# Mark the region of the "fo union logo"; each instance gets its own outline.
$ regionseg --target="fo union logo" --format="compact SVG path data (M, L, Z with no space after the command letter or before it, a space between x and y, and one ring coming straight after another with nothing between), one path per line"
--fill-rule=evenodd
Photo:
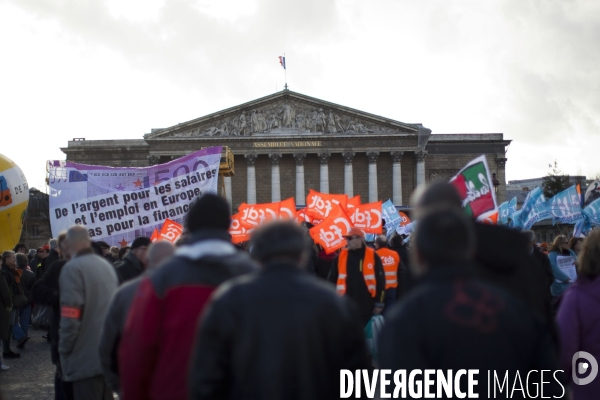
M584 351L580 351L575 353L572 359L572 378L574 383L578 385L586 385L592 382L596 377L598 373L598 363L596 359L591 354ZM590 370L588 377L581 378L579 377L588 373Z

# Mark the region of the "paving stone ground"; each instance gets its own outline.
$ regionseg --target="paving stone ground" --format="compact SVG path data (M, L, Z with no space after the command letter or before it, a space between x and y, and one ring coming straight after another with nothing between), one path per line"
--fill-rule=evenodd
M50 344L47 340L42 338L43 331L30 330L29 334L31 338L25 346L25 349L21 350L16 349L16 341L12 342L11 346L13 350L21 354L21 358L15 359L3 360L4 363L11 367L8 371L0 372L0 392L2 400L34 399L35 400L54 400L54 375L55 367L52 365L50 357Z

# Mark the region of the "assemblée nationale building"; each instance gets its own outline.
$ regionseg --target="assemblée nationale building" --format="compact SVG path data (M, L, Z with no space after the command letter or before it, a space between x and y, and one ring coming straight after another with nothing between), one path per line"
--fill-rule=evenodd
M363 203L391 199L396 206L408 205L412 191L421 183L450 178L470 160L482 154L486 155L490 171L496 173L500 184L497 191L499 203L505 198L505 152L511 140L505 140L502 133L484 134L434 134L422 124L404 123L286 90L186 122L162 129L154 129L142 138L131 140L95 140L75 139L62 149L69 161L95 165L140 167L167 162L205 147L228 146L234 154L235 176L223 178L222 184L226 196L235 210L242 203L267 203L293 197L297 204L303 204L309 189L330 193L344 193L350 196L360 195Z

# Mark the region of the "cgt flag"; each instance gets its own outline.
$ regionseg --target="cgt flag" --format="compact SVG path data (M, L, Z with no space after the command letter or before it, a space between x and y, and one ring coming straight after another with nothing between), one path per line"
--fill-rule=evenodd
M347 209L348 199L347 195L321 193L314 190L310 189L309 193L306 198L306 214L313 219L324 220L335 210L336 206L340 206L345 210Z
M342 207L335 207L328 217L319 224L313 227L309 231L310 235L315 242L321 245L327 254L331 254L336 250L346 245L345 235L346 237L352 227L352 222Z
M243 227L247 229L252 229L256 228L262 224L279 218L280 212L280 201L275 203L266 203L249 205L245 203L243 203L237 208L242 217L240 221Z
M183 232L183 228L181 224L178 223L167 218L164 223L159 235L159 240L165 240L175 244L181 236Z
M349 215L354 227L361 229L366 233L375 234L382 234L382 201L377 201L379 202L370 203L357 206L351 209Z
M232 238L232 243L236 244L244 242L250 240L250 231L243 226L241 222L242 217L242 213L238 213L231 217L231 223L230 227L229 232Z
M450 181L457 189L462 200L462 206L467 215L481 221L491 217L498 212L498 208L494 191L491 185L491 179L486 159L483 155L471 161L454 177Z

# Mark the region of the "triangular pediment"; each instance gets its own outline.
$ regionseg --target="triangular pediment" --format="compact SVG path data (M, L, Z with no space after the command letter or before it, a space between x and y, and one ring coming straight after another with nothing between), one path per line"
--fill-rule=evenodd
M280 92L215 113L164 129L153 129L150 134L145 135L144 139L195 138L226 137L230 138L241 137L300 136L335 135L375 135L416 134L429 136L431 131L420 124L408 124L325 101L287 90Z

